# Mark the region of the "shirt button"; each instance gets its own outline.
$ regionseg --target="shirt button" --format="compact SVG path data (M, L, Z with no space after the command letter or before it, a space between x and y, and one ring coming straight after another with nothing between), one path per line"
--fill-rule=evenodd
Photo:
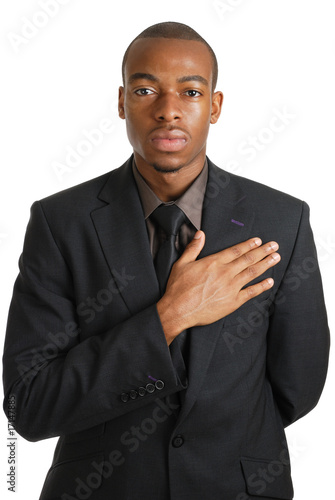
M138 394L135 390L131 390L129 394L130 398L134 400L135 399L137 398Z
M129 399L129 395L126 393L122 393L121 396L121 401L123 402L127 402Z
M155 390L155 386L153 384L149 383L146 386L146 391L149 393L153 393Z
M155 383L155 385L156 389L161 390L163 389L165 384L164 383L162 380L157 380Z
M176 448L177 448L181 447L184 443L184 439L181 435L177 435L172 441L172 446Z
M143 397L146 393L147 392L145 387L142 387L142 386L138 388L138 392L139 396Z

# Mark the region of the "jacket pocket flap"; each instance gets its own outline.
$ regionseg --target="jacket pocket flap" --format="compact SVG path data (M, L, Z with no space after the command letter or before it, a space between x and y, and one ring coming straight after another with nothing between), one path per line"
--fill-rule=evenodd
M93 492L101 486L103 479L106 470L111 470L111 464L104 462L104 452L97 452L87 456L55 463L49 470L41 493L40 500L55 500L61 498L68 499L89 498Z
M251 495L262 497L267 497L285 500L291 500L293 497L293 488L291 476L290 466L278 460L261 460L243 457L241 461L242 468L247 488L247 492Z

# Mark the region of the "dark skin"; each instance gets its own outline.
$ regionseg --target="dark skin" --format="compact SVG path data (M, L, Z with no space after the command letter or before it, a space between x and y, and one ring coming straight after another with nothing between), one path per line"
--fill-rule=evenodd
M202 170L206 154L206 143L210 125L216 123L220 115L223 99L222 92L212 93L212 65L208 50L202 43L184 40L148 39L140 39L135 42L129 54L125 70L125 90L121 86L119 94L120 100L119 105L120 117L126 119L128 138L133 147L137 168L160 199L164 201L175 200L189 187ZM176 130L185 136L185 144L181 151L162 151L159 144L155 145L155 132L163 130L167 131ZM156 170L154 165L169 172L165 174ZM181 79L188 79L193 76L193 80L180 82Z
M210 126L219 120L223 102L223 93L212 91L212 63L209 51L205 45L197 41L158 38L137 40L130 50L125 70L125 87L119 88L119 116L126 121L128 137L133 149L137 168L148 184L162 201L176 200L188 189L203 168L206 155L206 144ZM243 288L252 280L280 261L277 242L271 242L263 245L260 239L256 237L210 256L196 260L205 243L205 233L199 230L172 269L165 293L157 304L157 308L168 345L184 330L194 326L210 324L238 309L242 304L273 286L273 279L264 280L255 285Z

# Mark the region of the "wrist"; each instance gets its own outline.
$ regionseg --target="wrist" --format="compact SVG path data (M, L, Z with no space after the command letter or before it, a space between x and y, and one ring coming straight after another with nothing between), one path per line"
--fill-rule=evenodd
M171 303L165 295L156 303L158 313L168 346L182 331L186 329L182 323L181 319Z

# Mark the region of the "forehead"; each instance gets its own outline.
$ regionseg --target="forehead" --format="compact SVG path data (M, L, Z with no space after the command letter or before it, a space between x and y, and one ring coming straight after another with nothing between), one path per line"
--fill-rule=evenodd
M156 76L173 77L179 78L183 76L192 75L199 75L211 82L212 74L212 60L211 55L206 45L198 41L158 38L146 38L136 40L131 47L128 56L125 68L125 82L133 73L149 73Z

